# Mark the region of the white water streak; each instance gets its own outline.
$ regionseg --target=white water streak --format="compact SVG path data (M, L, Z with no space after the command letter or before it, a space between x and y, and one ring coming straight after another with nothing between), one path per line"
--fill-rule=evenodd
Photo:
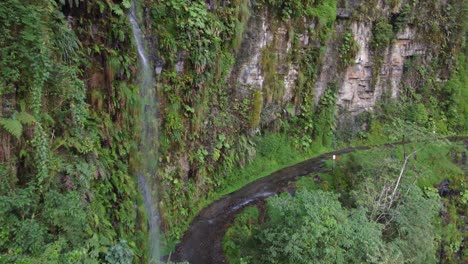
M157 114L156 107L157 101L154 81L147 53L146 53L143 34L140 28L137 17L135 0L134 0L128 17L132 28L134 38L137 48L140 64L140 74L139 78L140 86L140 93L143 107L141 115L142 128L141 141L139 146L141 162L141 166L138 172L138 187L144 200L145 209L147 213L149 232L149 243L150 263L158 263L160 255L159 242L159 232L158 228L159 222L159 216L156 205L157 197L153 183L156 176L157 152Z

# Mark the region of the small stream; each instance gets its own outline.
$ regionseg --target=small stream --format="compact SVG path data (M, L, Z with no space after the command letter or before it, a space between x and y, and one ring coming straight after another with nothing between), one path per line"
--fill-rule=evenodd
M141 140L139 147L139 155L140 166L138 172L138 188L144 200L144 204L148 219L149 237L149 252L150 263L158 263L160 254L159 235L159 216L157 208L157 196L155 183L157 160L157 142L158 138L157 121L157 100L155 84L151 67L145 47L145 40L138 21L137 10L137 2L133 0L131 8L128 16L132 29L134 39L137 49L140 64L139 71L139 79L140 93L142 104L141 125L142 123Z

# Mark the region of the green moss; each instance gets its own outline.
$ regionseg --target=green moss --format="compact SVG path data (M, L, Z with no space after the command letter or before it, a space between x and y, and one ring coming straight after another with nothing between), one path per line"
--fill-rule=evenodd
M232 46L235 51L238 51L240 47L244 37L244 33L247 26L247 24L251 15L251 12L248 5L249 5L249 1L247 0L241 0L241 4L235 5L235 11L237 18L235 22L234 21L235 25L234 32L235 30L234 36L232 40Z
M301 64L300 71L298 74L295 103L299 113L299 115L294 117L291 121L291 126L289 129L294 136L293 141L295 145L307 150L313 142L312 137L314 126L314 86L318 71L321 59L320 50L315 48L309 48L301 59Z
M334 83L327 88L327 89L321 99L315 113L314 122L314 126L313 135L314 139L318 141L320 145L326 146L330 146L333 136L334 131L336 126L336 97L337 87Z
M278 61L277 54L274 48L275 46L275 40L274 42L262 51L262 56L260 64L261 64L262 70L264 77L263 88L263 92L265 104L268 104L274 102L279 102L284 94L284 76L278 74L276 68L278 63L282 62Z
M336 18L337 10L337 0L324 0L319 3L320 4L314 5L305 5L305 14L312 17L317 18L320 25L327 27L332 27L334 22Z
M400 32L403 29L407 26L412 14L410 13L412 12L410 4L406 4L402 6L400 11L393 17L392 21L393 31L396 33Z
M305 17L316 18L321 25L328 25L334 22L336 15L337 0L324 0L316 1L312 0L298 1L291 1L269 0L265 0L281 18L285 21L291 19L296 20L303 16Z
M380 50L384 49L389 46L394 36L394 35L391 24L390 24L384 19L382 19L377 21L373 24L372 31L372 38L370 42L370 47L374 50Z
M385 50L389 47L391 42L394 37L394 33L393 32L392 27L385 19L381 19L373 23L372 32L372 37L370 41L370 47L373 52L373 61L374 63L372 71L372 86L375 86L382 66L385 55Z
M380 15L380 11L377 7L377 5L379 1L375 0L370 0L365 2L361 2L352 12L352 18L353 20L362 21L371 21L376 18Z
M354 36L352 32L349 31L344 34L343 38L342 43L339 49L340 64L340 68L345 69L349 66L353 65L355 62L356 57L357 53L359 50L359 44L355 41Z
M252 96L253 97L252 102L251 110L250 123L250 128L253 129L259 127L261 115L263 103L263 97L262 92L259 91L255 91Z

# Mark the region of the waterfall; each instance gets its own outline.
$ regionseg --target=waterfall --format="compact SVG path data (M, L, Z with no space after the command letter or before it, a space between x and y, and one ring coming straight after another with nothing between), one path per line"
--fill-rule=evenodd
M155 192L156 188L152 185L156 174L157 158L157 142L158 138L157 129L157 112L156 107L157 101L155 84L151 67L145 48L144 38L138 22L136 8L135 0L133 0L132 4L128 17L131 25L140 63L139 75L140 93L142 100L141 122L142 126L141 137L141 141L139 145L140 159L141 164L138 173L138 188L144 200L144 204L148 219L149 233L149 243L150 263L158 263L160 255L159 248L159 232L158 228L159 222L159 216L156 205L157 196Z

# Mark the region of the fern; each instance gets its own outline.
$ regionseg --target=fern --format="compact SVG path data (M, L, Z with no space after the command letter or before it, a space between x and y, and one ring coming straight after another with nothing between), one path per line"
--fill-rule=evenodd
M64 6L64 5L68 4L68 6L72 8L75 7L79 7L81 1L82 2L84 1L82 0L68 0L66 3L66 0L61 0L59 1L60 5Z
M36 119L30 114L26 112L22 111L23 112L19 112L16 116L16 119L22 124L27 125L31 125L35 123L36 123Z
M18 139L21 137L23 129L21 122L15 119L7 118L0 118L0 123L3 128L4 129L12 135Z
M4 130L5 130L16 138L18 139L21 137L23 130L23 125L32 125L36 123L36 119L31 115L28 113L23 111L19 113L15 111L15 113L9 118L0 118L0 123Z

